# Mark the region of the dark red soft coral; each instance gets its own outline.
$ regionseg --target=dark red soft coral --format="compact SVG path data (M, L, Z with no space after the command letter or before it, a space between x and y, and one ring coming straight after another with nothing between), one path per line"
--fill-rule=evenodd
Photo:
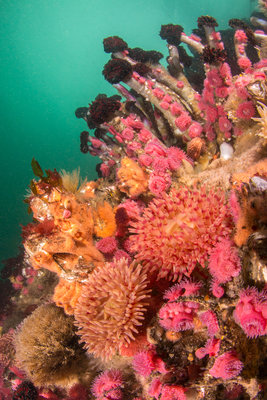
M117 209L117 213L119 213L119 210L123 209L125 210L128 217L130 221L136 221L141 215L145 207L145 205L142 201L138 200L138 201L127 199L119 205Z
M130 79L132 75L133 70L131 65L128 61L121 59L111 59L104 67L103 71L102 72L105 78L108 82L112 84L116 84L122 81L126 81Z
M206 45L203 50L201 57L202 58L204 63L210 64L214 64L223 63L225 60L227 56L226 51L222 49L223 50L215 48Z
M157 51L153 50L149 51L146 51L140 48L131 48L133 49L128 49L129 55L129 57L138 62L139 63L146 63L157 64L162 57L163 59L163 54ZM133 68L135 69L135 65Z
M128 47L127 43L124 40L117 36L111 36L113 37L108 37L103 40L104 50L107 53L121 52L127 49Z
M43 222L39 223L30 223L26 226L22 226L22 236L25 241L31 234L35 233L39 234L43 236L47 236L52 233L55 227L54 223L54 219L45 219Z
M113 116L116 111L120 109L120 102L112 97L98 96L89 106L90 115L93 122L98 125L109 121Z
M25 381L20 384L17 387L13 395L12 399L15 400L37 400L38 398L38 392L34 385L29 381Z
M78 384L73 385L70 389L68 393L68 397L67 400L87 400L88 398L88 390L83 385L78 383Z
M166 25L162 25L161 28L160 34L159 34L162 39L167 40L168 44L174 45L177 46L180 44L181 33L183 32L183 27L179 25L168 24Z
M116 239L113 237L107 237L100 240L96 243L96 246L98 250L105 254L113 254L118 247L118 245Z
M199 29L200 28L205 26L210 27L214 27L218 26L218 24L215 18L207 15L203 16L200 16L197 21Z

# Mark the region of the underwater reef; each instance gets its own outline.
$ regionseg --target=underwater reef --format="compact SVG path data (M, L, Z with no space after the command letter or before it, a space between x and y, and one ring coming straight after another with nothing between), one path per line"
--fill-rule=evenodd
M216 20L210 16L200 16L192 34L185 33L182 25L161 25L159 37L167 43L168 54L165 62L160 52L130 47L122 38L115 36L103 39L104 51L111 55L101 73L117 92L111 98L101 93L88 105L75 110L76 117L84 119L87 129L80 134L80 151L100 159L97 181L81 180L79 171L43 170L36 160L32 160L33 178L25 201L33 217L33 222L22 228L23 249L17 258L6 260L1 276L0 400L180 400L267 399L267 46L267 1L260 0L257 13L249 21L231 19L227 30L220 31Z

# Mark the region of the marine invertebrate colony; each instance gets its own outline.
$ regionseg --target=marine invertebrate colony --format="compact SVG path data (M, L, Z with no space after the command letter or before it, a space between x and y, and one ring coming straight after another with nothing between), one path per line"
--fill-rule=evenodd
M176 280L184 275L191 275L197 262L203 266L214 246L218 242L229 235L231 230L231 217L225 205L225 200L224 193L211 191L206 193L205 188L192 190L182 187L178 190L172 190L169 194L165 194L159 199L152 200L142 215L137 221L133 223L133 228L129 230L134 234L130 237L133 251L137 253L136 258L143 262L148 271L156 271L158 278L162 278L167 277L171 280Z
M79 345L71 317L66 317L61 309L52 304L47 304L39 307L27 318L24 321L17 333L15 339L16 355L19 365L26 373L28 377L34 384L39 386L60 385L67 385L78 380L79 369L86 365L86 359L83 351Z
M103 76L119 93L112 96L98 95L89 105L75 110L76 117L84 119L89 129L80 133L81 151L99 157L102 162L96 167L100 179L81 183L78 170L72 173L43 170L34 158L32 164L34 175L26 201L33 214L34 222L23 229L25 261L33 267L36 282L45 270L55 277L55 288L43 295L43 301L48 303L36 309L27 289L28 279L27 267L23 266L17 276L10 277L17 294L13 298L16 315L27 316L15 335L16 365L3 355L3 379L9 380L17 391L31 388L39 397L58 400L84 398L90 389L93 398L98 400L243 399L262 399L266 390L266 345L267 217L266 213L267 175L266 165L267 49L266 21L262 22L262 32L240 19L229 20L229 30L219 32L217 20L205 14L197 19L198 29L187 35L181 25L161 25L160 37L168 43L167 69L160 62L163 55L157 51L131 47L121 38L114 36L103 39L104 52L112 54L103 69ZM4 315L2 343L9 337L7 332L14 322ZM266 18L267 6L265 1L259 1L260 7ZM25 314L21 314L21 301L28 304ZM9 342L11 359L13 355L13 344ZM87 362L84 351L93 363Z
M121 387L123 384L122 373L118 370L108 370L96 378L92 386L92 391L97 399L104 399L119 400L123 398Z
M210 371L209 371L211 375L217 378L221 378L225 380L228 379L238 376L243 365L234 353L235 352L227 352L229 353L225 353L216 359L215 363Z
M149 294L147 287L148 282L145 273L141 271L141 265L128 264L127 260L122 258L121 260L111 263L107 263L93 272L88 281L84 286L79 300L75 309L75 315L76 323L79 328L79 333L88 351L96 356L109 359L113 355L124 345L129 343L138 332L137 327L141 325L148 302Z
M240 297L238 302L234 313L234 317L236 321L242 328L245 332L247 336L251 337L255 337L265 335L267 332L267 319L266 315L267 299L267 293L264 291L259 293L255 288L248 288L240 292Z

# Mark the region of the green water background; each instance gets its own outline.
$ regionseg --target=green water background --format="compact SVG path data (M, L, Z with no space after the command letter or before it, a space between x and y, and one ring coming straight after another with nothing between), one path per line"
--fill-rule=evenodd
M74 112L77 107L85 106L95 98L98 93L115 94L115 90L104 79L101 72L109 57L103 50L102 41L104 37L116 35L122 37L132 47L141 47L147 50L155 49L167 55L166 45L158 35L161 24L173 23L182 25L188 35L195 26L198 16L207 14L215 17L221 28L227 28L228 18L248 18L256 2L249 0L224 0L219 2L214 0L97 0L0 0L0 95L1 169L0 224L1 239L0 260L16 255L18 246L21 242L20 231L20 224L25 225L32 219L27 213L27 207L23 202L27 187L33 176L30 164L32 157L36 158L43 168L73 170L79 166L83 177L96 178L95 167L98 160L90 156L81 154L79 148L79 133L87 128L84 121L76 119Z

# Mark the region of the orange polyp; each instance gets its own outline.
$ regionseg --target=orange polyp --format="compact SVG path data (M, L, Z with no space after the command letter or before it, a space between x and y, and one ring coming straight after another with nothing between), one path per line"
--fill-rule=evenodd
M103 238L107 237L112 236L115 234L116 228L116 224L114 211L109 203L105 201L103 205L99 205L94 213L94 228L95 234L99 237Z
M118 186L121 191L127 194L131 197L137 197L146 191L148 186L148 177L139 165L134 161L128 157L124 157L121 161L121 167L117 170L117 175L119 182Z

